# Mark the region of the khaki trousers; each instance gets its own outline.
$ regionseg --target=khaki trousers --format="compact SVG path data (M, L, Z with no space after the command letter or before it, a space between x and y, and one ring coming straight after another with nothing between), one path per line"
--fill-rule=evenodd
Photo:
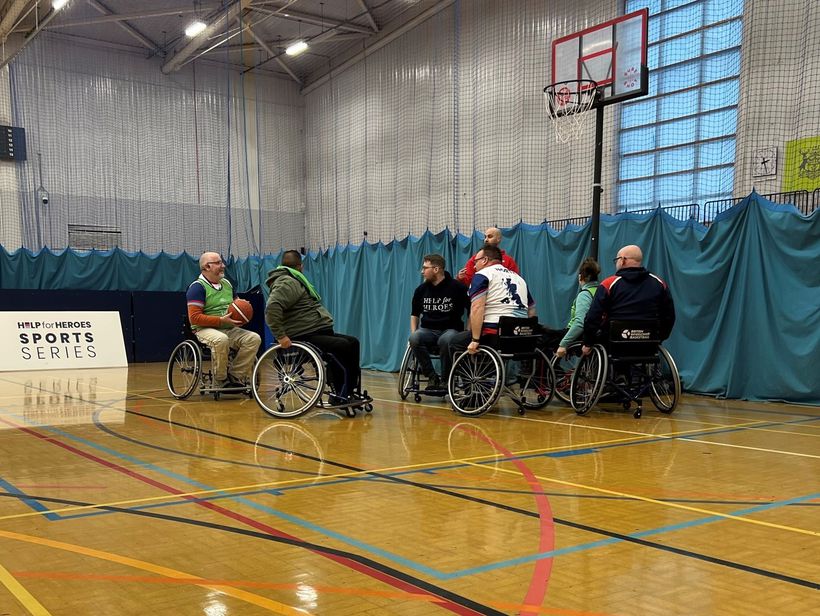
M224 381L227 377L229 370L233 377L241 381L250 381L253 366L256 354L261 342L261 338L257 333L240 328L235 327L230 329L203 328L195 331L197 338L211 349L214 377L215 381ZM237 353L233 360L232 365L228 367L228 359L229 349L236 349Z

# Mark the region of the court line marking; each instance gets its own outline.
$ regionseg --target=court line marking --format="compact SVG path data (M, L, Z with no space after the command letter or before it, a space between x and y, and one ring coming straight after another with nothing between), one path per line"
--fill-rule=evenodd
M589 428L637 435L650 438L656 441L673 441L678 440L696 442L701 442L690 437L684 436L688 433L696 433L692 436L709 436L711 432L716 435L728 431L735 431L740 429L761 430L760 426L785 423L794 423L802 421L820 421L820 416L813 416L799 419L792 422L783 422L756 420L734 425L723 425L713 428L660 433L660 434L641 432L627 431L603 427L586 426ZM820 458L819 456L783 450L769 449L760 449L749 446L735 445L710 441L701 441L704 443L717 446L724 446L753 449L771 453L801 457ZM581 428L586 427L564 422L532 418L502 415L498 415L498 418L528 421ZM398 402L385 399L378 399L378 401L395 404L408 404L417 407L440 409L441 407L412 402ZM595 444L583 445L578 444L570 447L585 448L595 448ZM525 451L517 455L522 455L530 453ZM639 441L633 444L644 444Z
M0 516L0 521L37 516L46 513L62 513L94 509L107 506L120 506L152 502L159 502L177 498L194 497L212 494L229 494L233 492L307 483L314 483L318 486L327 481L333 481L344 478L365 476L375 473L383 474L439 466L453 462L452 457L444 460L439 460L414 464L360 470L322 476L318 481L314 477L283 480L244 485L183 492L179 494L165 494L135 499L128 499L92 505L51 509L47 512L31 512ZM655 434L640 434L636 436L583 443L584 448L618 444L633 444L628 442L647 436L657 438ZM514 456L537 455L553 451L558 451L579 446L571 444L560 446L519 451L513 453ZM501 458L500 454L487 454L463 459L467 461L484 460L490 462ZM667 434L660 440L674 440L671 436L699 432L703 434L704 430L686 430ZM22 418L17 417L18 421L27 422ZM0 418L5 423L16 426ZM738 424L739 428L748 424ZM636 444L642 444L639 440Z
M723 513L673 502L663 501L649 497L568 481L544 476L536 475L537 479L566 486L593 491L616 496L624 497L658 505L741 522L781 530L812 536L820 537L820 532L816 531L772 523L736 515ZM511 474L517 474L515 470L499 467L497 471ZM487 468L481 465L470 462L465 463L480 468Z
M51 614L20 582L6 569L0 563L0 583L8 589L12 596L16 598L21 605L33 616L51 616Z
M720 443L697 439L690 437L682 436L684 437L676 437L681 440L711 445L716 445L726 447L757 451L769 453L775 453L816 459L820 459L820 455L808 454L771 449L736 444L724 443Z
M602 532L595 529L587 529L591 532ZM93 442L92 444L91 442L92 446L98 447L98 448L102 446L95 445ZM76 441L76 437L71 437L71 435L67 435L70 437L68 438L72 438ZM51 430L58 433L62 432L59 430ZM461 460L459 461L464 462L464 460ZM478 465L477 465L475 466L480 466ZM365 471L363 472L368 472L366 471ZM443 575L448 575L446 574L445 574ZM81 438L80 440L82 440ZM117 451L116 453L118 453ZM486 457L485 455L484 457ZM223 491L224 493L224 490Z
M228 586L213 585L203 578L199 578L164 566L117 554L92 548L50 539L23 534L11 531L0 530L0 537L21 542L38 545L94 558L158 574L170 578L177 578L201 580L197 585L207 589L221 592L240 600L266 609L275 613L291 616L303 616L311 613L305 610L297 608L239 589Z
M358 559L351 553L342 553L338 550L325 550L317 547L306 547L310 551L350 570L396 588L412 588L426 591L443 599L441 604L443 608L458 614L496 613L477 602L441 587L429 584L423 580L405 575L394 569L389 569L371 558L366 563ZM114 457L192 485L204 485L191 478L154 464L142 461L136 457L84 438L70 434L58 428L48 428L38 431L34 428L17 426L22 432L64 449L75 455L86 459L178 497L182 492L177 488L171 486L49 436L48 433L59 435L68 441L79 442L92 449L106 452ZM257 530L262 535L306 543L304 540L242 513L205 501L195 501L192 503ZM252 508L285 519L288 514L256 502L234 497L235 500ZM357 544L376 553L382 552L385 557L390 558L391 553L336 533L328 533L328 537L336 535L344 542ZM411 567L430 569L423 565L418 565L411 560L396 556L394 560L407 563ZM297 526L303 528L309 523L294 516L288 516L295 519ZM22 417L21 421L24 425L27 421ZM11 423L6 420L0 419L4 423Z
M57 571L22 571L14 573L18 577L33 579L82 580L141 583L159 585L202 585L203 578L177 578L124 575L72 573ZM440 605L445 599L419 593L387 591L372 589L330 586L311 583L309 587L321 593L415 601ZM498 601L486 601L487 605L503 609L536 611L543 614L551 614L557 616L612 616L602 612L593 612ZM297 591L304 587L304 583L287 583L261 582L246 580L224 580L206 579L207 583L222 587L227 586L238 588L242 587L271 590L292 590Z

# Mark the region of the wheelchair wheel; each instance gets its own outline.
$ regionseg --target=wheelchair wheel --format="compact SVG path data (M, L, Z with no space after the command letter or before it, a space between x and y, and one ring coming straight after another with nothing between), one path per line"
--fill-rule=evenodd
M529 374L520 374L521 383L521 393L520 402L522 407L526 409L541 409L551 401L555 392L555 375L550 361L542 351L536 350L535 356L528 362L532 369Z
M499 396L504 382L505 374L502 360L495 351L480 346L478 352L472 355L466 352L462 353L455 361L449 375L447 386L451 405L455 411L463 415L474 416L482 414L490 409Z
M594 345L589 355L582 356L572 376L570 387L570 402L577 415L585 415L597 402L603 390L608 372L608 362L606 352L600 345Z
M408 345L405 351L399 372L398 379L398 393L402 400L405 400L409 394L413 391L415 383L417 379L418 363L410 346Z
M286 349L278 345L273 346L260 357L255 366L252 379L254 398L264 411L278 418L291 418L302 414L317 404L324 390L325 382L325 369L323 361L318 354L311 346L296 342Z
M580 361L582 343L573 343L567 348L567 352L563 359L554 354L551 359L551 364L555 374L555 396L567 404L571 404L570 393L570 387L573 373L575 369Z
M200 383L202 364L201 350L197 344L191 340L185 340L176 346L169 359L167 367L167 387L172 396L177 399L185 399L190 396Z
M657 410L668 414L674 411L681 396L681 380L675 362L671 355L663 346L659 346L659 363L649 367L650 371L650 397Z

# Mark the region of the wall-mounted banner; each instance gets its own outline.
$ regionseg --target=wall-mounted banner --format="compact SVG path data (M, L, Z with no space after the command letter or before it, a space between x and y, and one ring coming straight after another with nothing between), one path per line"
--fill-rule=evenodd
M21 370L126 367L127 363L119 312L101 312L0 312L0 371Z
M785 192L804 190L811 192L820 187L820 136L816 136L787 142L785 150L785 166L782 189Z

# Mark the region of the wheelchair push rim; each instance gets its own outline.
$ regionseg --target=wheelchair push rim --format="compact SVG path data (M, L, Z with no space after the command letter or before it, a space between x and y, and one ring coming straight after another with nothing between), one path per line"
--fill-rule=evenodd
M454 362L448 378L447 387L451 405L456 412L468 416L475 416L480 415L488 411L499 397L504 382L505 374L503 364L497 353L480 346L476 354L462 353Z
M681 396L682 387L678 370L672 356L663 346L658 346L659 356L658 364L650 366L650 398L657 409L663 413L670 414L674 411Z
M167 366L166 382L169 391L174 398L182 400L188 398L200 384L202 365L201 351L198 345L190 340L185 340L176 346L172 353Z
M320 357L310 346L299 343L294 343L286 349L280 345L276 345L267 350L257 361L253 374L253 395L260 407L269 414L278 418L289 418L299 416L317 404L321 397L325 386L325 374L324 365Z
M593 345L590 354L582 357L573 374L570 387L570 401L573 408L578 415L585 415L598 401L604 389L608 367L607 353L600 345Z
M536 350L535 354L531 361L532 372L528 374L520 374L519 378L523 379L520 394L520 403L523 408L530 410L540 409L548 405L556 392L555 384L556 380L555 373L550 361L542 351Z

